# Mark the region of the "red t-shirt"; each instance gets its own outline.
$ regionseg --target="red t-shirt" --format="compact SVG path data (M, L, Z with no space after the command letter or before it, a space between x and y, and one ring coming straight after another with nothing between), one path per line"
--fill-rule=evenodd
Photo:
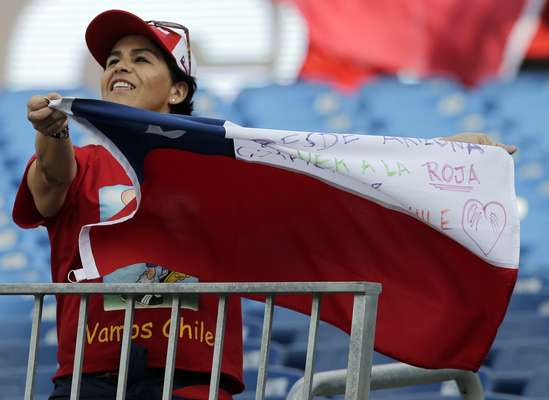
M95 223L112 215L123 208L124 204L121 200L119 206L105 205L105 199L112 200L114 192L120 200L120 190L111 191L106 195L105 188L130 187L131 182L119 163L102 146L91 145L80 148L75 147L75 156L77 164L77 173L68 192L64 205L55 217L45 218L38 212L27 184L28 166L17 194L13 212L14 221L23 228L33 228L43 224L47 229L51 246L51 269L53 282L67 283L70 271L81 267L78 245L78 237L81 227L86 224ZM217 309L217 296L200 295L198 311L183 309L181 315L180 336L175 368L208 373L211 369ZM91 295L89 300L83 373L118 370L124 311L104 311L102 295ZM136 310L132 332L134 342L148 349L148 367L164 367L169 329L170 310L162 308ZM227 389L234 394L243 390L242 377L242 324L239 298L231 297L229 301L222 367ZM58 359L59 366L55 378L72 374L79 304L79 296L57 296L57 309ZM181 254L181 262L185 263L185 255Z

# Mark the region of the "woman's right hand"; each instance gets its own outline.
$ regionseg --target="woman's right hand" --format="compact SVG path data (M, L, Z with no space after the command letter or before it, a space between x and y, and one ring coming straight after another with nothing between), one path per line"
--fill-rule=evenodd
M51 136L61 132L68 122L66 116L60 112L48 107L49 100L62 98L58 93L51 93L46 96L32 96L27 103L27 118L38 132L35 141L36 158L28 168L27 184L32 195L38 212L45 217L54 217L63 205L69 188L76 175L77 169L74 150L70 137Z
M49 101L50 100L58 99L62 97L59 93L50 93L46 96L36 95L31 97L27 104L28 111L26 116L36 130L46 135L54 134L62 130L67 124L67 119L66 115L58 111L48 107Z

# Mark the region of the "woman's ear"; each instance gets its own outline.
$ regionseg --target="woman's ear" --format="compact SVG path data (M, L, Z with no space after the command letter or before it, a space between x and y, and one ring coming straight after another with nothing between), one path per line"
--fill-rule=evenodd
M180 103L184 101L187 96L189 89L187 83L183 81L178 81L180 82L175 82L172 86L170 91L169 102L170 105L175 105Z

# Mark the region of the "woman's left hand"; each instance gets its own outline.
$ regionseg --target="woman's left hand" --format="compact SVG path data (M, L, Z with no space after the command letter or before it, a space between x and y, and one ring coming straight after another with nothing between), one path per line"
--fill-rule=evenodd
M442 138L448 141L452 141L469 143L485 145L491 145L500 147L507 151L510 155L516 152L517 148L515 145L509 145L495 142L487 135L483 133L471 132L464 132L462 133Z

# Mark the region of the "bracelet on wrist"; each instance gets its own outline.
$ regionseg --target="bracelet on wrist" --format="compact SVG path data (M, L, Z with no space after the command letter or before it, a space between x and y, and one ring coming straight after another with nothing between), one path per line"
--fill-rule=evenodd
M69 129L68 125L61 130L57 132L53 133L41 133L45 136L51 137L57 139L65 139L69 138Z

